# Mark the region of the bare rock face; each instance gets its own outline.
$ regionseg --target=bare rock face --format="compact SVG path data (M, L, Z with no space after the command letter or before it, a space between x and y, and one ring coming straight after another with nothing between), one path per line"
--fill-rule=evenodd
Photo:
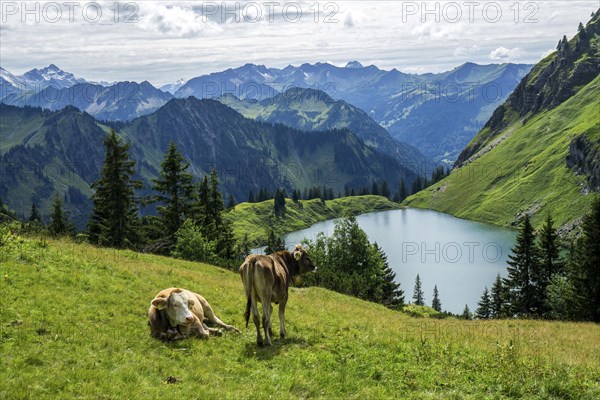
M569 146L569 153L566 158L566 165L577 174L588 176L589 185L589 189L596 192L600 192L600 140L595 142L590 141L588 137L584 135L580 135L572 140Z

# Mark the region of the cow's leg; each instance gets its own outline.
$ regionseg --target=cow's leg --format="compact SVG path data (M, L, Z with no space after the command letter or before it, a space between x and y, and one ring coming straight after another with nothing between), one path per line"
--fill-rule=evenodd
M223 328L228 330L232 330L237 332L240 333L240 331L235 327L231 325L226 324L216 316L210 305L206 301L203 305L204 316L212 323Z
M217 336L222 336L222 332L221 329L214 328L210 327L203 322L203 326L206 331L209 332L210 335Z
M262 302L263 312L263 327L266 340L266 345L272 345L271 338L271 334L272 330L271 325L271 320L272 306L270 301Z
M253 320L254 323L256 328L257 334L257 342L258 346L263 346L263 340L260 329L260 317L257 304L257 297L253 290L253 292L251 296L251 309Z
M285 327L285 309L287 301L287 294L279 304L279 311L280 331L280 336L282 339L285 338L286 334Z
M196 317L194 322L193 329L194 332L203 339L208 339L209 337L209 332L204 326L203 322L201 321Z

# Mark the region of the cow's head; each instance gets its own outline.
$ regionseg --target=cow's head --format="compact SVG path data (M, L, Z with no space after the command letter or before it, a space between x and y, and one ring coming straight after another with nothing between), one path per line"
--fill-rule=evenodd
M157 297L152 300L152 305L161 310L165 310L172 326L181 325L187 325L192 323L195 318L191 310L194 305L195 301L194 299L190 298L186 292L180 290L176 290L171 293L169 297Z
M298 262L299 268L299 272L300 274L317 270L317 268L306 251L302 245L298 244L294 248L294 249L291 253L296 261Z

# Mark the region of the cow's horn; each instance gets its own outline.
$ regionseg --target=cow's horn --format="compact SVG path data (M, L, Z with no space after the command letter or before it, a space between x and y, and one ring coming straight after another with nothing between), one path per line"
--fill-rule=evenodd
M302 255L300 251L295 251L293 254L295 259L298 261L299 261Z

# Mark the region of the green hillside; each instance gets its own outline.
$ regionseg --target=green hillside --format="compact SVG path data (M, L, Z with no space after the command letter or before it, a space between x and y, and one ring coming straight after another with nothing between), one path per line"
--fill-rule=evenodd
M462 217L508 226L515 225L524 213L530 213L536 225L550 212L558 223L569 230L589 208L598 172L592 161L600 153L600 56L598 36L600 32L600 11L587 26L588 39L582 40L579 33L570 43L570 59L556 53L541 61L523 81L503 106L498 109L484 128L461 154L457 166L447 178L406 200L405 205L434 209ZM588 143L582 150L577 143ZM567 157L575 159L570 165Z
M265 243L269 227L281 235L309 227L318 222L340 217L346 214L357 215L369 212L389 210L399 208L398 204L380 196L367 195L340 198L323 202L319 199L307 200L301 200L299 205L295 203L290 199L286 199L286 214L282 217L275 217L273 210L273 200L269 200L258 203L243 203L236 205L234 209L225 214L225 218L232 224L233 230L237 239L242 239L246 233L250 241L256 245Z
M276 338L271 348L256 348L254 328L244 328L242 315L245 303L239 274L212 266L125 251L98 248L66 241L8 240L4 234L0 256L0 289L4 302L0 315L0 399L49 398L141 399L206 398L405 398L409 399L562 398L594 399L600 397L600 326L591 324L524 321L472 321L415 319L383 307L318 288L291 289L286 318L289 337L282 341ZM150 301L160 289L178 285L204 294L220 318L241 328L242 334L225 332L222 337L212 337L207 341L194 339L165 345L150 337L145 315Z

